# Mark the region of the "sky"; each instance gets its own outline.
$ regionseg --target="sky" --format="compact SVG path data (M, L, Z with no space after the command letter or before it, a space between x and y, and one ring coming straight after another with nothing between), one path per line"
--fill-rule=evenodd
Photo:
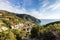
M21 14L28 14L33 16L39 19L60 19L60 0L0 0L0 10L4 10L16 13Z

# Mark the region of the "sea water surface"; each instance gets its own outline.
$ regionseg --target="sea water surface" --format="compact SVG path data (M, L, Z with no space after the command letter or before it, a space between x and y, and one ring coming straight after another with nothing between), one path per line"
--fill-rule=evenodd
M39 24L43 25L47 24L51 22L60 21L60 19L41 19L41 23Z

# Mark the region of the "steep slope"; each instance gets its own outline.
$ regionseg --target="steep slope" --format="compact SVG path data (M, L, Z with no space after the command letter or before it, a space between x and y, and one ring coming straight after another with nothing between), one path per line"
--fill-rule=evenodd
M20 29L18 28L26 29L30 27L30 28L35 24L31 22L18 17L13 13L12 12L8 12L3 10L0 10L0 20L1 20L3 24L4 22L6 26L3 27L8 27L14 29ZM0 25L0 27L1 27L1 26Z
M24 14L16 14L17 16L23 19L31 22L34 23L38 24L42 22L38 19L30 15Z
M36 24L40 22L40 20L33 17L29 15L25 14L18 15L22 17L19 17L14 13L2 10L0 10L0 40L25 40L23 39L27 40L25 39L31 35L31 33L32 27L36 25ZM26 17L26 15L27 15L27 16Z

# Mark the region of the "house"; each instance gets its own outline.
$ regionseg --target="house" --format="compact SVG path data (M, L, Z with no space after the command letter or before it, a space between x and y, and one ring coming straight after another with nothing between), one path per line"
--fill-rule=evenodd
M8 28L6 27L1 27L0 30L0 32L8 30Z
M10 27L13 29L18 29L24 26L24 24L23 23L19 23L16 25Z

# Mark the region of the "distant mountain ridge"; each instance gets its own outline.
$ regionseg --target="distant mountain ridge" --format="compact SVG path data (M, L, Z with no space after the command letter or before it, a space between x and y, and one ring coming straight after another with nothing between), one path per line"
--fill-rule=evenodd
M54 22L49 23L43 26L45 26L46 27L50 25L59 24L60 24L60 21L56 21Z
M19 14L19 15L14 13L3 10L0 10L0 29L2 29L2 27L10 28L14 29L18 29L22 27L23 27L24 30L26 26L26 28L27 28L31 27L39 22L40 22L40 20L35 18L35 17L25 14Z
M60 21L60 19L40 19L41 21L41 23L39 24L43 25L53 22Z
M41 22L41 20L34 17L30 15L26 14L19 14L11 12L6 11L4 10L0 10L0 12L5 13L3 12L8 13L15 15L20 18L24 20L29 21L36 24L40 24Z
M18 14L10 12L4 10L0 10L0 40L15 40L16 39L17 40L24 39L31 34L32 26L33 28L36 24L37 25L38 22L40 22L40 20L35 18L35 17L25 14L19 14L19 17ZM4 36L3 37L3 35L4 35Z
M37 24L41 23L40 19L38 19L30 15L24 14L16 14L17 16L25 20L30 21Z

